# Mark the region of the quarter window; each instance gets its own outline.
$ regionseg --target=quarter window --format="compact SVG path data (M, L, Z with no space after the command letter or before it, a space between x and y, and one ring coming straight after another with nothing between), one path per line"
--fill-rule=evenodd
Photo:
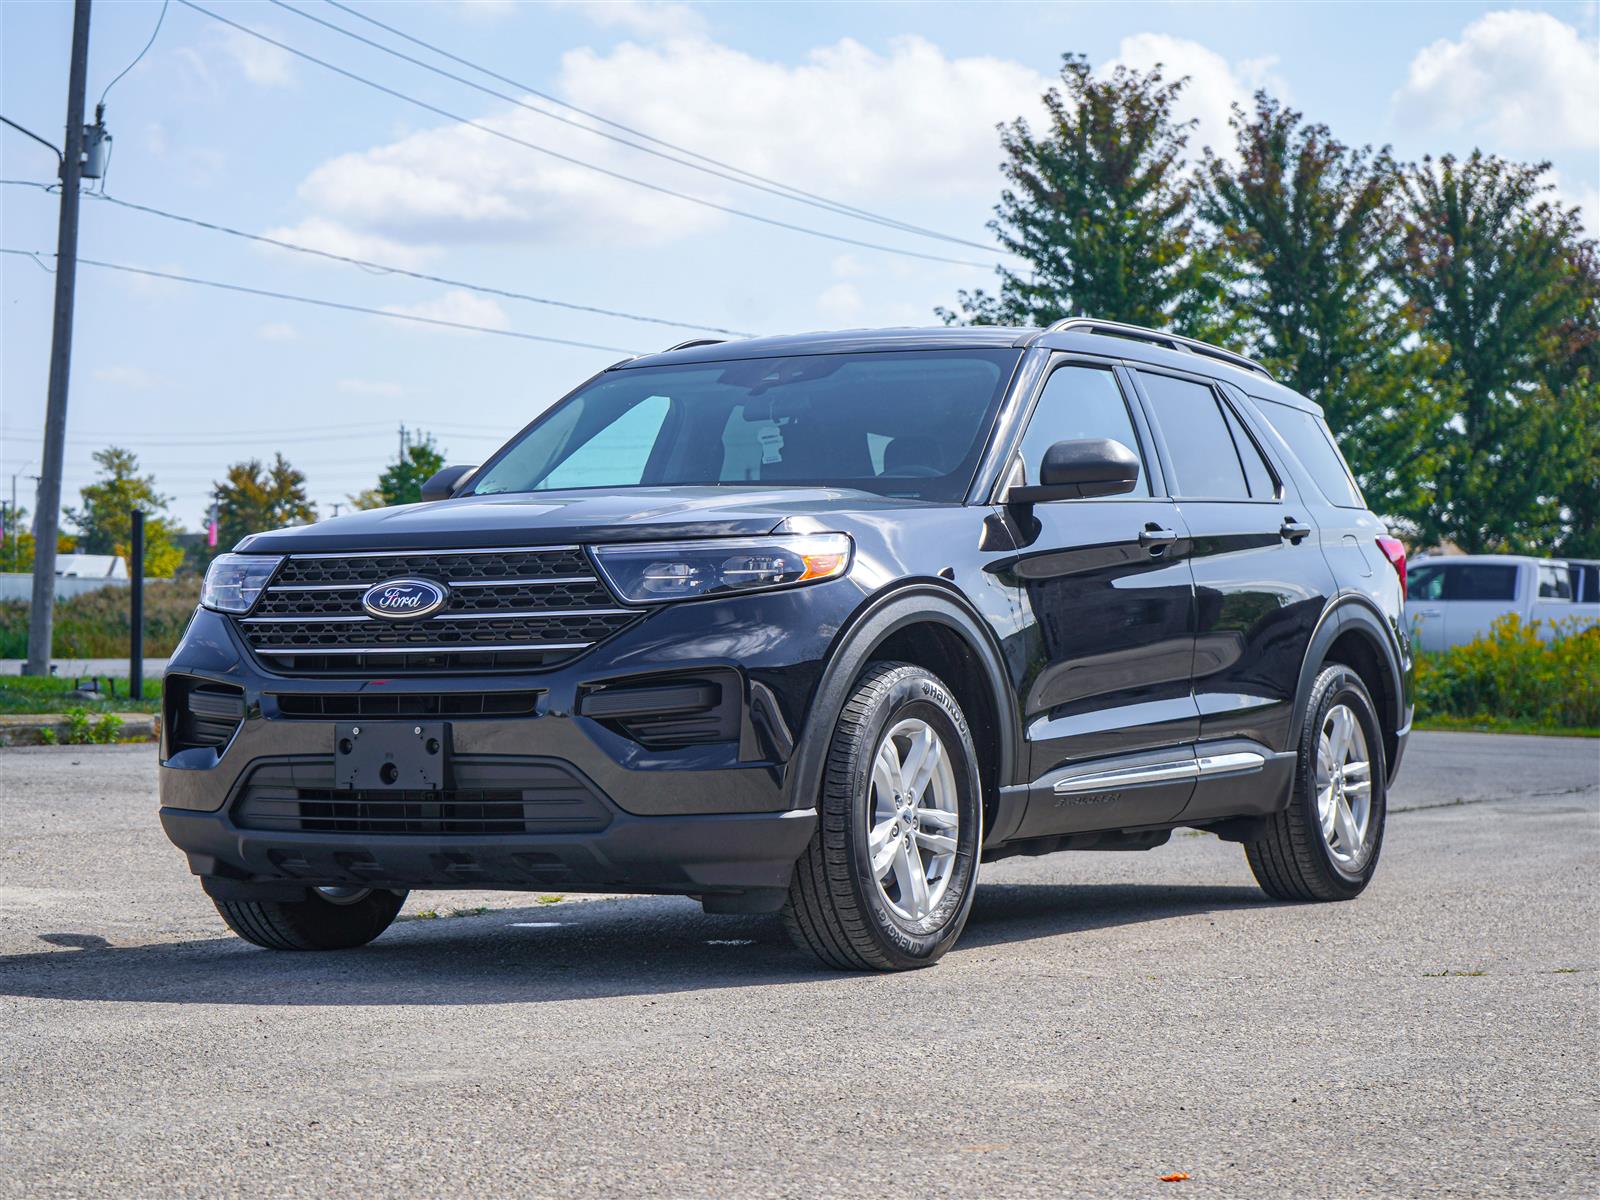
M1129 495L1151 495L1151 490L1137 434L1119 384L1111 369L1071 365L1058 367L1048 378L1023 439L1021 451L1028 483L1035 483L1046 452L1056 441L1101 438L1119 441L1141 459L1139 479Z
M1277 430L1293 451L1329 502L1337 507L1363 508L1364 502L1325 422L1312 413L1272 401L1265 401L1262 406Z
M1214 392L1204 385L1168 376L1141 372L1141 381L1150 398L1155 418L1161 429L1174 472L1173 491L1179 497L1218 499L1248 499L1251 495L1240 454Z

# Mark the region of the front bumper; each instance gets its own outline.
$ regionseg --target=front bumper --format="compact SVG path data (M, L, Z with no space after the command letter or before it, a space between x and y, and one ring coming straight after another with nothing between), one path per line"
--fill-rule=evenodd
M816 811L639 818L615 811L609 824L599 832L427 837L241 830L226 811L209 814L164 807L159 815L168 837L186 853L195 875L242 884L291 883L301 886L476 888L526 890L625 891L695 894L764 893L787 888L794 863L816 830Z
M816 826L815 801L790 795L800 730L832 633L861 598L853 584L840 583L661 610L581 657L554 669L518 674L397 677L387 680L279 675L265 669L242 644L230 622L206 610L199 611L168 666L168 681L228 685L242 690L245 717L227 744L215 750L174 744L175 713L165 714L160 777L162 826L200 876L241 885L436 887L647 891L711 895L783 889ZM487 833L426 824L392 832L380 822L259 822L246 807L267 779L280 806L329 790L337 719L302 716L304 699L468 695L510 690L537 693L531 711L517 715L449 719L452 769L463 768L455 787L505 787L527 790L529 823ZM726 740L654 750L621 732L617 723L582 715L592 688L657 684L715 673L737 697L737 716ZM534 819L535 786L526 773L540 763L578 778L593 798L593 811L578 823Z

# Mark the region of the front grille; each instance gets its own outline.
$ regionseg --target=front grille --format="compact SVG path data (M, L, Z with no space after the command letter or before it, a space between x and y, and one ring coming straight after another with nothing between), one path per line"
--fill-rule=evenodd
M605 828L611 813L588 784L563 766L547 760L457 758L452 764L453 786L437 792L399 789L342 789L332 786L333 762L268 764L255 771L233 806L235 825L248 830L407 836L485 835L587 832Z
M540 692L535 691L508 691L481 693L446 693L442 694L369 692L337 694L286 693L275 696L280 713L292 717L460 717L526 715L534 713Z
M620 607L578 546L532 549L299 555L287 558L255 609L238 624L252 650L273 669L299 675L422 674L467 671L537 670L564 662L640 619L638 611ZM449 596L441 610L421 620L391 621L367 615L360 598L372 584L399 577L418 577L447 585Z

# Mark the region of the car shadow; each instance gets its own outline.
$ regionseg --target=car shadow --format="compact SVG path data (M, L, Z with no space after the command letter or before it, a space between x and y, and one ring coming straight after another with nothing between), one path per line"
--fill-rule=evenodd
M52 932L39 940L64 949L0 956L0 996L77 1000L290 1006L509 1004L639 995L839 979L840 973L820 968L792 946L776 917L708 917L695 902L677 898L633 898L496 910L481 915L433 920L402 920L375 943L355 951L299 954L262 951L231 936L119 947L94 932ZM975 949L1091 930L1272 904L1254 887L1007 884L981 885L970 922L950 961Z

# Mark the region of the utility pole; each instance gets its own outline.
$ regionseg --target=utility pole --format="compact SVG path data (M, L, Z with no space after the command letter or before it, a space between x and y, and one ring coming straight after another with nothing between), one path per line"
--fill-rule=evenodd
M85 131L85 98L91 0L75 0L66 124L61 173L62 184L56 266L52 342L43 455L34 522L35 546L26 671L30 675L48 675L51 655L57 543L59 529L72 332L82 156Z
M131 561L130 600L130 696L137 701L143 698L144 614L144 566L145 512L135 509L130 512L131 523L130 556Z

